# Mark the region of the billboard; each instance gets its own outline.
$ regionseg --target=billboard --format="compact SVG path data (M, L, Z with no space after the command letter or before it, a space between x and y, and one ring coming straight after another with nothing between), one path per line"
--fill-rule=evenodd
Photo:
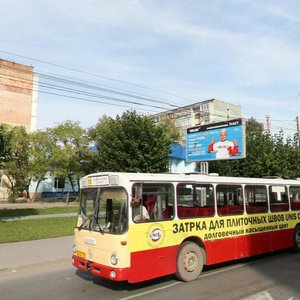
M245 127L243 119L235 119L222 122L188 128L186 137L187 157L186 156L187 161L207 161L227 159L237 159L244 158L246 154L245 135Z

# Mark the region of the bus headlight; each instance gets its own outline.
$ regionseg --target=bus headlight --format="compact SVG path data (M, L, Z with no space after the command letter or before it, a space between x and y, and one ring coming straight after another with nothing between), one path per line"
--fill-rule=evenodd
M77 249L76 245L74 244L72 248L73 253L75 254Z
M117 255L114 253L113 253L110 258L110 261L112 265L117 265L119 259Z
M116 277L116 272L115 271L111 271L110 273L110 277L113 279L117 278Z

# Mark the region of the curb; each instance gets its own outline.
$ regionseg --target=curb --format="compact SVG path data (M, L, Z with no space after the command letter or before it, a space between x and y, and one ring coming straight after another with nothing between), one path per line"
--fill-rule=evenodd
M25 270L29 268L43 269L43 264L53 264L65 261L69 259L71 264L72 254L72 247L74 238L73 235L61 237L37 240L16 242L10 243L6 243L0 244L1 251L0 270L0 274L2 273L13 272L13 270Z
M13 276L25 274L28 272L35 272L43 270L47 267L51 268L52 267L57 267L61 265L67 265L65 264L72 266L72 256L69 256L65 258L62 258L46 261L34 263L15 266L7 267L0 269L0 278L8 278L9 276Z

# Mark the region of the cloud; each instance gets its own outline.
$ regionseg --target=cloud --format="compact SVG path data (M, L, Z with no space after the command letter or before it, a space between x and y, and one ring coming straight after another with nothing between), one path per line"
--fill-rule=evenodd
M2 50L83 71L101 76L89 76L33 61L8 55L2 58L12 59L18 62L33 65L37 71L45 71L89 81L101 85L112 85L116 87L149 95L151 90L134 88L133 86L109 81L102 77L108 77L180 95L182 98L152 91L152 96L159 96L183 105L210 98L216 98L236 103L240 101L247 109L264 113L276 103L288 116L293 113L283 105L300 91L300 68L299 19L300 8L296 1L252 1L248 0L210 1L174 0L157 1L119 0L110 1L102 0L91 0L83 1L60 0L28 1L4 0L1 4L1 23L7 25L0 28Z

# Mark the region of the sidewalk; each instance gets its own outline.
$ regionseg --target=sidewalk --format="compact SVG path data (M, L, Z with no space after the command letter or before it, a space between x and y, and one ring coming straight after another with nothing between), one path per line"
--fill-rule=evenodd
M62 237L29 241L16 242L12 243L6 243L0 244L0 275L6 276L6 271L13 272L17 269L25 269L33 266L42 267L46 264L64 261L69 261L71 265L72 256L73 236L65 236L67 237ZM23 203L0 203L0 210L11 209L31 208L35 209L53 207L66 207L66 213L59 214L39 215L33 215L20 217L6 218L0 218L0 222L45 218L66 217L76 216L78 213L67 213L67 204L63 202L45 202ZM68 206L78 206L78 203L72 203Z
M69 260L71 265L72 255L73 236L66 236L68 237L63 237L30 241L0 244L0 276L2 271L11 270L36 264L45 264L57 261L65 260Z

